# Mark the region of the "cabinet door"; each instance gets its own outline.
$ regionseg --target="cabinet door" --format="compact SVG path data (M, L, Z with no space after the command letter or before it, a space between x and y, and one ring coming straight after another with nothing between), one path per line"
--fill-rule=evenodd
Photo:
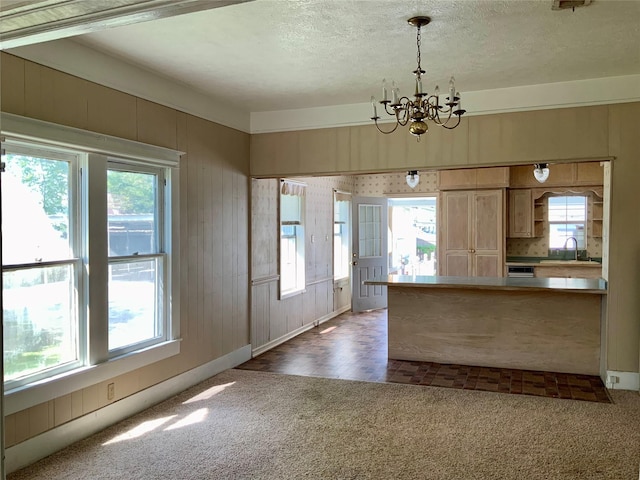
M533 215L532 194L530 189L513 189L509 191L508 209L509 215L508 236L511 238L529 238L533 236Z
M473 196L473 230L472 252L473 264L473 275L478 276L502 276L504 257L504 246L505 238L504 234L503 191L499 190L476 191Z
M600 164L600 162L586 162L582 163L577 163L576 178L575 184L580 185L603 185L604 181L604 168Z
M563 164L555 164L549 165L549 177L545 184L547 186L571 186L575 184L575 174L576 164L570 163L565 163Z
M451 191L442 193L441 210L441 219L439 228L440 238L438 246L439 257L438 274L447 276L472 276L470 257L471 250L470 246L471 240L471 221L472 211L470 199L474 192L464 191Z
M492 188L509 187L509 167L490 167L488 168L481 168L477 169L476 188Z
M473 266L472 255L466 251L450 251L445 253L443 262L444 266L443 269L446 273L440 273L440 275L453 276L461 276L466 277L473 276Z
M437 184L439 190L470 189L475 189L476 185L477 173L476 169L456 169L452 170L442 170L437 172Z

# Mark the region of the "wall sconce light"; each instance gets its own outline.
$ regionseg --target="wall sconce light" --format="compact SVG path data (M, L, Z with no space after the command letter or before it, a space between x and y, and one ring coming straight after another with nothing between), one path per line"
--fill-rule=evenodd
M406 181L408 186L413 189L417 186L419 182L419 178L418 171L408 171L407 175L406 176Z
M543 163L539 164L534 164L534 169L533 171L535 179L540 183L544 183L548 179L550 171L547 163Z

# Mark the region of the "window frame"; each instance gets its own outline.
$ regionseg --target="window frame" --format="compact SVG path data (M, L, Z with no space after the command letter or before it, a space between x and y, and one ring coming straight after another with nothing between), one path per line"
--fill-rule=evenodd
M83 161L83 155L77 152L32 142L28 143L4 139L2 143L3 154L16 154L35 158L67 162L69 167L67 192L69 217L68 222L70 245L70 255L66 258L54 258L37 261L2 265L2 275L6 272L26 271L33 269L45 269L49 267L66 265L72 268L71 281L73 290L72 313L75 335L75 360L65 362L53 367L43 369L31 374L4 382L5 390L15 389L81 368L86 365L87 353L86 343L81 341L87 334L85 310L82 306L87 302L83 287L84 283L82 272L82 239L83 221L78 214L82 202L79 171Z
M334 282L351 278L351 208L352 202L351 193L334 190L333 199L334 217L333 228L333 236L334 240L333 245L333 269L334 267L333 276ZM346 208L346 218L342 218L339 208L339 202L347 203ZM345 259L337 249L338 238L341 250L346 248L347 254ZM344 274L340 276L337 272L338 262L342 265L340 269ZM348 197L348 200L345 199L339 200L340 197ZM339 233L336 232L336 228L340 229Z
M156 297L156 306L158 314L155 320L160 331L160 335L146 340L114 348L108 347L109 358L113 358L149 347L168 340L171 330L170 311L165 290L170 283L170 279L166 276L168 258L165 247L167 233L165 225L166 221L165 208L169 206L165 200L165 169L124 161L117 159L109 158L107 165L107 174L112 171L150 174L156 176L156 186L155 199L156 207L154 213L155 237L156 253L121 255L112 255L107 251L107 260L109 267L116 264L128 262L133 263L146 261L154 259L160 272L156 272Z
M87 302L79 307L95 316L102 315L102 321L85 321L86 330L83 334L87 348L83 365L39 380L21 385L5 385L5 414L11 414L154 363L180 353L179 238L179 161L184 152L64 126L7 113L1 113L1 138L3 146L22 144L79 152L80 156L77 181L83 194L79 201L81 211L76 212L92 239L89 243L87 234L82 236L80 261L84 269L88 268L87 260L91 258L92 282L79 281L78 294L86 295ZM108 320L108 303L106 291L108 266L107 243L106 174L108 161L124 162L139 166L148 166L163 169L165 176L165 195L163 203L166 217L163 233L166 237L165 245L166 265L163 281L166 287L167 323L168 327L166 339L154 345L142 346L137 350L113 356L109 355L107 342ZM94 215L102 216L105 220L100 226L93 225ZM91 311L86 307L90 301L92 306Z
M305 227L306 191L307 185L304 183L287 179L281 179L279 183L278 221L279 233L278 251L279 291L280 299L284 299L306 292L306 284ZM285 274L283 248L282 249L283 239L295 238L296 261L295 272L294 287L285 289L284 287L289 284L291 279L283 279ZM287 195L299 199L298 210L298 218L284 218L283 211L283 196ZM295 233L292 235L285 233L284 227L295 226Z
M589 197L585 194L554 194L547 197L547 219L549 231L549 250L567 250L567 243L569 238L576 238L576 250L585 250L587 247L587 239L588 233L587 229L588 221L588 217ZM568 219L563 221L555 220L551 220L551 198L566 198L568 197L577 197L584 198L584 215L583 220L570 220ZM552 246L551 235L552 225L571 225L582 226L583 233L581 237L575 236L571 236L565 237L565 242L564 246ZM565 203L565 215L568 210Z

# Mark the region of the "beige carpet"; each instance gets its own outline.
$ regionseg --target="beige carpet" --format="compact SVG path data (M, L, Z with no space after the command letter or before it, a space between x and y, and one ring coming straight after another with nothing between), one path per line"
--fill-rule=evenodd
M8 480L109 479L487 479L594 479L637 480L640 460L640 396L633 392L612 391L614 404L599 403L396 384L386 384L282 375L233 369L223 373L171 399L18 472L8 476Z

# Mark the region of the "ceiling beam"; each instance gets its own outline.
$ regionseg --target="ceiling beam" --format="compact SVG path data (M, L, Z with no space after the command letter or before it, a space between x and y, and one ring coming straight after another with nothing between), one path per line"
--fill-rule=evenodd
M41 0L32 2L6 0L0 8L0 50L2 50L84 34L120 26L128 25L237 4L248 2L253 0L115 0L108 2L91 2L84 0Z

